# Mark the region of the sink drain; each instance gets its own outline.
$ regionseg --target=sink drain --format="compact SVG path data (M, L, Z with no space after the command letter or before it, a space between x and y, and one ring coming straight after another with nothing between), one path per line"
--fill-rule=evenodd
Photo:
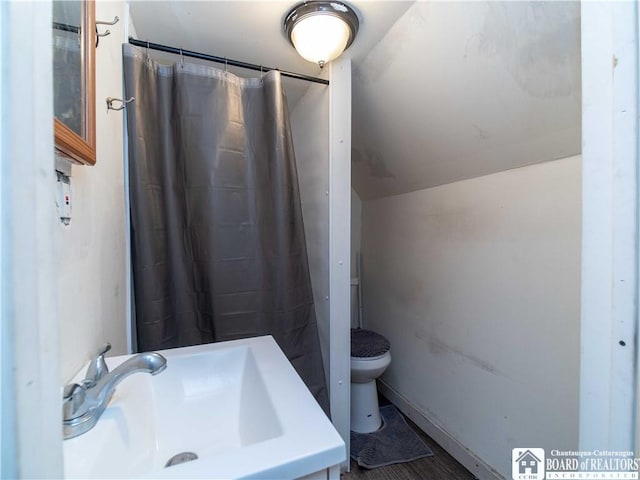
M198 459L197 453L189 452L183 452L175 455L169 459L165 465L165 468L191 461Z

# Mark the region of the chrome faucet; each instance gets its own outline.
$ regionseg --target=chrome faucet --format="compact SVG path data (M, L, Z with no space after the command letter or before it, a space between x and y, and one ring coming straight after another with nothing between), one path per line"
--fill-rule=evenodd
M166 359L158 353L150 352L135 355L110 372L104 359L104 354L111 349L111 345L107 343L91 361L87 370L86 377L80 384L75 383L67 385L64 389L63 398L63 435L66 440L80 435L92 429L106 408L117 386L123 379L136 372L144 372L155 375L163 371L166 367Z

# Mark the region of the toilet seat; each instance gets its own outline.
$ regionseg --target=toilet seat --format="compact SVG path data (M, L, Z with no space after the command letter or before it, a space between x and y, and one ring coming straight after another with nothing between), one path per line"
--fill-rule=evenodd
M351 356L351 360L354 361L363 361L363 362L380 360L389 354L389 352L386 352L382 354L374 357L365 357Z
M363 329L351 329L351 358L367 359L382 358L390 349L390 341L383 336L373 331Z

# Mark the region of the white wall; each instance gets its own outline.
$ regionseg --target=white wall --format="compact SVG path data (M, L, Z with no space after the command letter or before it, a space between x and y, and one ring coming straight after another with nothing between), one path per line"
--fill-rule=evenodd
M105 98L109 96L122 98L122 62L121 45L125 40L126 11L124 2L96 2L96 20L112 21L116 14L121 20L114 26L109 26L112 35L101 38L96 53L96 104L97 161L95 166L74 166L72 173L72 220L68 227L58 222L56 233L58 248L58 276L61 355L61 380L64 384L80 369L103 343L109 341L113 347L111 354L126 354L126 281L123 161L123 112L106 111Z
M390 338L392 362L383 379L386 384L491 468L510 479L511 448L529 446L575 450L578 446L578 412L581 216L581 158L577 156L363 203L362 233L364 272L365 325Z
M329 186L329 87L312 83L305 94L297 103L291 114L290 121L291 125L297 164L308 258L324 367L327 384L329 384L329 304L328 300L329 290L329 200L328 196Z

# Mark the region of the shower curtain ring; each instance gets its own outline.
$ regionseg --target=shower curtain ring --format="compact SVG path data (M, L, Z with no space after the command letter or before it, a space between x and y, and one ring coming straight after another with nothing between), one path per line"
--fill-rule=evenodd
M181 47L180 50L180 62L181 68L184 68L184 62L183 51Z
M149 55L149 51L150 43L148 40L146 43L147 44L146 47L146 54Z

